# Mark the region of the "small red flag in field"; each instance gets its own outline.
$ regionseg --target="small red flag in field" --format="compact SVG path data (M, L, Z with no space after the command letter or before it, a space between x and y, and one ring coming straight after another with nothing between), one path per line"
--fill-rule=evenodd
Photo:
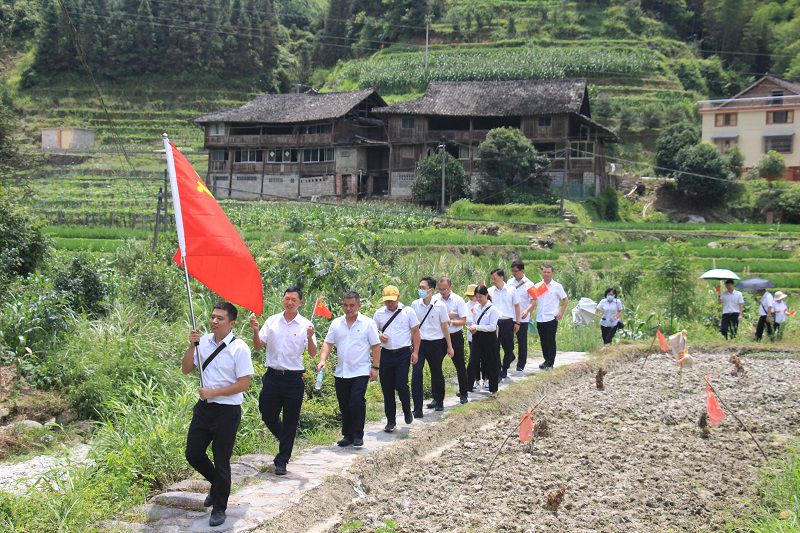
M321 316L328 319L332 318L332 313L325 304L319 297L316 301L313 312L313 316Z
M223 298L261 315L263 308L263 291L261 275L250 251L205 184L182 153L165 137L164 142L172 193L179 247L173 260L190 275Z
M519 428L519 434L520 442L523 443L531 441L533 437L533 429L532 412L529 408L523 416Z
M538 285L534 285L530 287L527 291L532 298L536 299L549 290L547 286L543 281Z
M661 329L657 329L656 334L660 347L662 351L667 352L672 351L666 338L660 330Z
M711 425L716 428L722 422L726 416L711 388L710 381L710 376L706 376L706 399L707 417Z

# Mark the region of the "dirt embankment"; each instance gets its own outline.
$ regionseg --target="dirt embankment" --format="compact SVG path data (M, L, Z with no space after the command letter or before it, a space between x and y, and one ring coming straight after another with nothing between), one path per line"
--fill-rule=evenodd
M518 396L497 405L505 416L483 408L451 420L435 433L397 445L355 466L356 485L364 487L337 517L316 529L335 531L342 525L360 522L363 531L373 531L392 521L401 532L464 531L715 531L728 519L742 515L754 499L758 467L765 464L752 440L730 416L704 440L697 421L705 409L704 375L710 374L722 397L754 433L771 459L779 457L800 430L800 360L744 356L745 375L733 377L729 354L697 354L698 364L684 373L679 387L677 369L669 356L651 356L643 371L640 360L609 364L604 391L597 390L592 369L574 372L560 382L524 384L505 393ZM532 446L511 439L491 470L487 471L492 457L521 414L524 403L532 404L544 392L548 395L537 417L546 419L550 435L536 440ZM547 499L556 500L561 487L564 495L556 512L547 508Z

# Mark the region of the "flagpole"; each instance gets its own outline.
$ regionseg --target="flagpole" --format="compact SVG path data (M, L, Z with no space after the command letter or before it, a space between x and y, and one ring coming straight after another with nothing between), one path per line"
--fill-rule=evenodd
M167 168L170 180L170 186L173 202L173 212L175 219L182 266L185 274L185 281L193 330L197 330L196 320L193 308L193 300L190 287L188 269L186 259L186 249L180 198L177 183L177 178L171 144L166 133L163 133L162 136L167 164ZM195 343L195 356L198 362L200 384L201 388L204 387L203 372L198 343Z

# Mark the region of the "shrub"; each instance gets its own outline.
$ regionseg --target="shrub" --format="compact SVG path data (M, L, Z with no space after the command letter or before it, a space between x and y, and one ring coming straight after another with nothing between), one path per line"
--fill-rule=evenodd
M67 268L59 271L55 276L54 285L55 290L63 294L72 310L85 312L92 316L104 315L107 311L107 299L112 291L108 280L113 272L103 259L92 260L86 255L75 256Z
M504 220L524 222L529 221L538 221L544 219L557 219L559 215L559 207L555 205L531 204L524 205L516 204L491 205L474 203L466 199L462 199L452 204L447 211L450 216L461 218L477 218L489 220Z
M620 221L620 202L619 195L614 187L608 186L598 196L587 199L585 203L592 209L597 217L606 221Z
M696 125L688 122L681 122L672 125L664 129L659 135L656 142L656 147L655 170L657 175L673 175L674 171L679 169L680 165L680 161L677 156L681 150L687 147L693 146L700 142L700 132Z
M722 157L715 147L707 143L702 143L682 149L677 156L680 172L677 176L677 188L684 196L698 204L709 206L717 205L736 195L739 191L736 185L731 179L731 175Z
M445 175L445 204L451 203L462 198L468 198L470 194L469 184L462 166L457 159L445 151L444 153L432 154L418 163L418 177L413 183L411 189L412 197L417 201L435 205L441 203L442 162L444 157Z
M8 278L15 276L26 276L34 271L40 266L48 251L50 244L50 240L43 232L44 222L38 220L25 210L11 204L7 199L0 196L0 262L3 266L2 276Z
M745 157L743 153L739 148L735 146L724 154L723 159L731 174L736 178L740 178L742 173Z
M479 167L482 173L475 196L478 201L491 204L502 203L508 199L508 191L525 192L534 195L550 195L550 178L544 171L549 165L548 159L537 152L530 140L526 138L518 128L495 128L489 132L486 139L478 146Z
M148 243L129 241L119 248L116 254L114 263L123 281L124 293L128 300L138 303L143 307L151 309L163 318L173 318L182 310L185 297L185 284L182 271L171 259L172 254L164 244L154 253Z
M767 179L778 179L784 175L786 168L785 160L781 154L773 150L770 150L760 159L757 165L757 173L760 178Z

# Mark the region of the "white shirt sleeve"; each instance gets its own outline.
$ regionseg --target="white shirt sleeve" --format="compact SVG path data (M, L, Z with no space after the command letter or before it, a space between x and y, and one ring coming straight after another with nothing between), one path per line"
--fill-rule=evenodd
M252 362L251 353L249 347L243 341L236 343L236 355L234 361L236 378L238 379L245 376L250 376L255 373Z
M270 323L270 318L267 318L262 326L259 331L259 337L261 341L266 343L267 341L267 335L271 321Z
M408 321L408 327L411 328L417 327L420 325L420 321L415 311L410 307L405 307L403 310L406 317Z
M485 314L481 320L481 324L475 324L476 330L479 331L489 332L497 330L497 324L499 313L493 305ZM480 313L484 313L481 310ZM480 317L480 314L477 315ZM477 316L476 319L477 322Z
M324 342L334 345L336 344L336 336L335 331L338 324L338 319L335 319L331 324L326 335Z
M463 301L459 301L457 305L456 311L457 313L459 318L463 318L467 317L467 307L465 302Z
M439 308L440 322L446 324L447 324L450 319L448 313L448 311L446 305L442 304L438 306Z
M370 319L368 326L368 339L370 346L380 345L380 340L376 323L375 321Z
M559 301L565 299L563 298L567 298L567 295L563 287L564 286L559 285L558 287L557 294Z

